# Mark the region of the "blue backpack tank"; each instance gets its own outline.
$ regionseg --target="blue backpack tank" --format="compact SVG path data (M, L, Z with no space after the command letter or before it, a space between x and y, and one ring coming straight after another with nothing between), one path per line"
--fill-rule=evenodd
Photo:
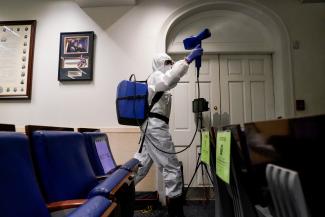
M118 120L119 124L135 126L141 126L148 117L148 115L153 114L149 112L153 107L155 103L157 103L162 96L164 92L157 92L154 96L149 106L148 101L148 87L146 81L136 81L134 73L132 74L128 80L124 80L119 83L117 89L116 105L117 115ZM156 118L161 118L160 116ZM131 79L134 78L134 80Z
M148 87L146 82L139 82L135 81L135 75L133 73L128 80L124 80L119 83L117 89L116 105L117 115L118 120L119 124L135 126L141 126L146 119L149 106L148 103ZM132 77L134 77L134 79L132 82Z

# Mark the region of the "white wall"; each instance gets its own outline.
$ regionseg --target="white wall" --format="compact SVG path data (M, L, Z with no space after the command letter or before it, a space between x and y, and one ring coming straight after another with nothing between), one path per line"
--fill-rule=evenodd
M11 123L21 126L28 124L36 124L81 127L120 127L117 122L115 111L115 95L116 87L119 81L127 78L132 73L136 73L138 80L144 80L151 71L151 58L159 46L159 35L161 27L169 16L178 9L191 1L183 0L139 0L136 6L96 8L81 9L76 3L68 1L10 1L10 3L0 2L0 20L22 20L37 19L33 78L32 97L31 101L0 101L0 123ZM261 3L275 11L283 20L288 29L291 40L299 40L301 46L300 50L293 50L293 62L295 95L297 99L306 99L307 111L297 114L308 114L325 113L325 54L325 4L302 4L297 0L257 0ZM97 36L95 47L94 78L93 82L61 83L57 81L58 56L59 48L59 32L71 32L73 31L94 31Z
M37 3L32 1L27 3L23 2L0 5L0 20L12 20L37 19L33 77L32 98L30 102L26 101L7 101L0 102L0 106L1 122L13 123L17 125L34 124L58 125L67 126L109 126L116 125L116 121L111 114L115 114L115 110L113 105L115 84L123 77L124 67L119 68L116 63L120 60L117 57L121 51L98 25L90 18L75 3L69 2L39 2ZM71 31L93 31L97 34L94 70L94 82L78 83L63 84L57 81L59 42L59 38L60 32L68 32Z
M119 80L126 79L132 73L137 73L139 79L145 79L151 70L151 57L156 50L156 40L160 25L169 14L170 9L166 7L161 8L151 3L141 3L133 8L129 6L83 10L76 3L68 1L13 1L9 3L0 2L0 20L16 20L37 19L37 24L34 61L32 97L31 101L0 101L0 119L2 123L11 123L21 126L28 124L41 124L46 125L98 127L119 127L116 119L115 106L115 91ZM73 31L94 31L97 36L95 47L94 82L62 83L57 81L59 42L59 32L71 32ZM99 22L102 16L107 22ZM115 19L114 23L110 22Z
M300 44L300 48L296 50L292 48L292 53L295 99L304 99L306 103L306 111L295 113L298 115L323 114L325 113L325 85L324 87L325 78L325 3L301 4L299 0L271 0L258 0L258 1L276 12L284 22L288 29L291 41L297 40Z

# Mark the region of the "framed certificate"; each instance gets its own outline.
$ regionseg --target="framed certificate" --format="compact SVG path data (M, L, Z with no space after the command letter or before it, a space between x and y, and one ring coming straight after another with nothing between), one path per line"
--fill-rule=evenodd
M30 20L26 21L0 21L0 99L30 99L31 97L32 80L33 62L34 47L36 24L36 20Z
M58 81L86 81L92 80L93 76L93 60L94 38L94 32L90 31L91 32L76 32L60 33L60 51L58 75Z

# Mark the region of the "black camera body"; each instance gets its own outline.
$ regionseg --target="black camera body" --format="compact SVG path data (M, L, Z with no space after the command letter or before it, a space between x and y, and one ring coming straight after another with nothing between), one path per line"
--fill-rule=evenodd
M198 99L194 99L192 103L192 107L193 113L199 113L207 111L209 111L209 109L208 104L209 104L207 100L203 98L196 98Z

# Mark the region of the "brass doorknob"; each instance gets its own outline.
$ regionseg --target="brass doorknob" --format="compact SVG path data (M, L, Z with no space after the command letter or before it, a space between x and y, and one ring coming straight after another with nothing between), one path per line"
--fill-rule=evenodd
M218 109L218 107L216 106L214 106L214 110L217 111Z

